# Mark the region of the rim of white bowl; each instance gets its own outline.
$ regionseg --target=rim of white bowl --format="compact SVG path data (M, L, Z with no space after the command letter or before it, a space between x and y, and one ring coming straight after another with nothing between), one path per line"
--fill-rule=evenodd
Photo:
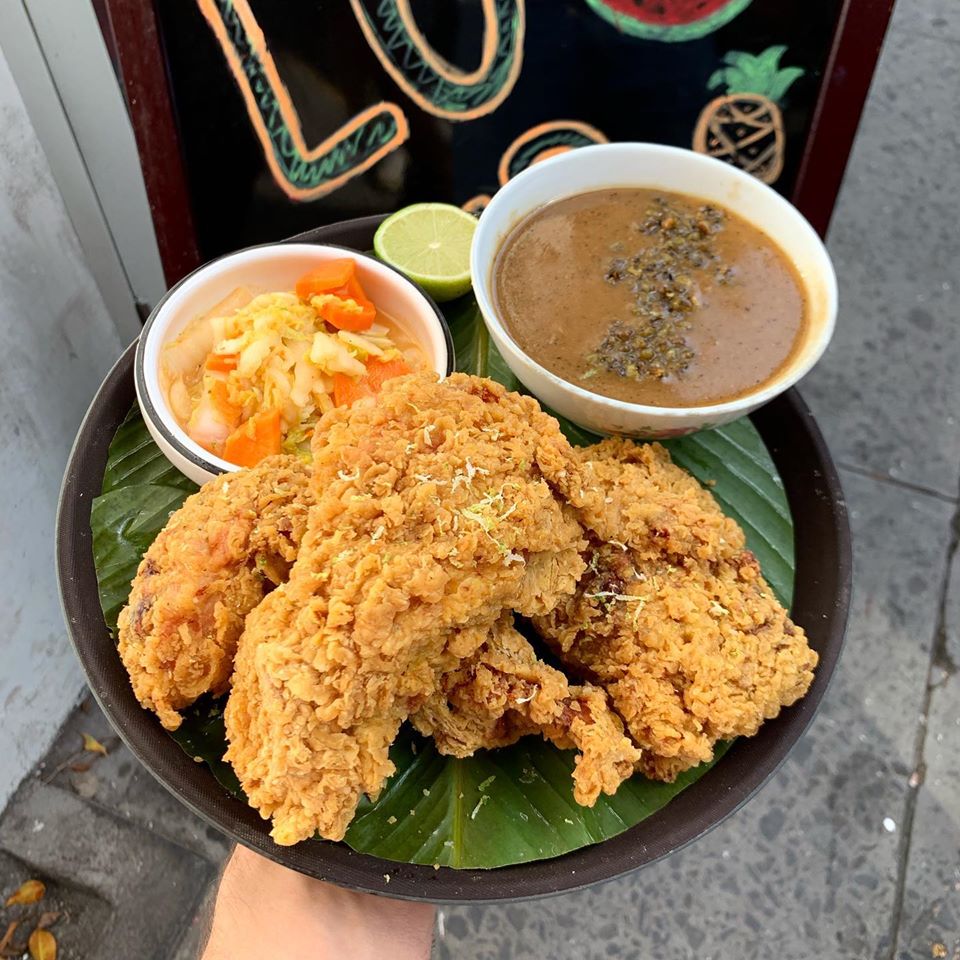
M422 299L434 316L446 354L445 371L434 368L441 377L449 376L455 370L455 355L452 335L444 315L430 296L396 268L352 248L337 244L281 241L254 245L219 256L196 268L171 287L156 304L147 319L138 337L134 369L135 391L144 417L154 426L177 453L192 464L215 475L240 470L240 466L210 453L190 438L175 419L163 394L156 370L152 379L146 376L145 365L148 343L166 329L158 323L168 310L171 299L187 287L200 285L203 273L227 260L257 259L265 250L310 252L319 249L342 251L362 261L394 282L408 286L414 294Z
M514 177L498 190L481 214L471 247L471 268L474 292L484 323L493 328L524 358L554 385L581 399L602 404L615 410L652 416L673 415L691 417L722 416L762 405L792 387L810 371L823 355L834 333L838 306L838 284L831 258L821 238L800 211L771 187L750 174L717 159L688 149L652 143L625 141L580 147L537 163ZM572 163L583 163L584 157L602 151L629 154L657 154L684 158L744 183L751 189L756 189L795 221L796 227L812 241L823 268L819 279L823 282L826 296L826 320L810 341L814 347L808 358L765 386L735 399L714 404L691 407L655 406L620 400L585 389L559 376L542 365L519 345L502 322L493 304L491 278L494 262L480 263L479 244L486 224L494 222L489 211L507 207L516 191L531 179L541 176L544 170ZM503 238L494 246L497 251L511 230L526 217L547 204L536 204L513 217ZM597 184L596 189L642 187L639 182ZM766 234L764 229L738 211L735 204L727 204L733 212ZM579 189L557 194L550 202L587 192ZM784 254L793 261L785 249Z

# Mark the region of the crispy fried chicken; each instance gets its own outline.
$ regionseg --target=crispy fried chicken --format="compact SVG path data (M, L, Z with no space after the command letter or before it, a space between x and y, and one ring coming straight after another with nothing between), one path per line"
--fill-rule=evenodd
M723 515L710 494L671 461L664 447L612 440L579 451L580 475L569 474L563 484L592 540L586 555L588 569L574 596L566 598L549 614L535 618L535 625L565 663L581 675L603 686L642 754L637 768L652 778L671 781L682 771L712 758L716 740L755 734L762 722L802 697L810 686L818 657L766 584L737 524Z
M477 653L441 678L439 690L425 702L411 720L418 731L433 738L440 753L458 757L468 757L478 750L509 746L525 735L540 734L561 748L579 750L574 773L574 796L578 803L592 807L600 793L613 794L623 780L631 776L640 754L623 731L623 723L610 709L604 690L592 685L570 686L564 674L539 660L533 647L514 627L512 613L498 619Z
M305 529L310 493L310 469L293 457L273 457L251 469L219 477L188 498L156 538L139 565L127 605L119 615L119 651L140 704L156 713L166 728L174 731L182 721L178 713L205 692L222 693L227 688L235 650L246 616L276 584L285 579Z
M272 834L278 843L291 844L315 834L340 840L363 793L374 796L393 769L387 751L401 723L436 691L440 676L481 647L492 623L507 609L544 614L573 589L583 569L581 528L550 488L577 466L572 450L553 421L532 399L509 393L493 382L457 374L441 383L422 375L389 380L375 402L336 409L321 419L314 442L314 493L307 532L289 579L250 614L239 645L226 719L230 759L252 804L274 823Z

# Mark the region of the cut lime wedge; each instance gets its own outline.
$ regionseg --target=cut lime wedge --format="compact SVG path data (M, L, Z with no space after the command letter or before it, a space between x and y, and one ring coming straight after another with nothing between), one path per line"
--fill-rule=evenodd
M477 219L456 206L440 203L420 203L401 209L382 223L374 236L374 251L379 258L399 270L420 286L438 302L451 300L468 292L471 286L470 267L470 250Z

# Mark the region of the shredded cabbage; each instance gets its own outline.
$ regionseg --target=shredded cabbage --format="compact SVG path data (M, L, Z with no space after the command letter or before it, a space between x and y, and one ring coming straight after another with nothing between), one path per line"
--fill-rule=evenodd
M260 413L280 410L283 451L309 457L310 438L318 417L334 408L334 376L340 374L359 379L367 373L365 363L372 359L386 361L408 354L407 344L401 353L386 324L377 322L362 333L338 330L323 320L316 307L322 305L323 297L313 297L308 304L289 291L252 295L248 290L237 290L210 313L189 325L180 336L165 348L163 366L171 409L189 434L214 452L239 424ZM414 346L415 367L423 366L423 358Z

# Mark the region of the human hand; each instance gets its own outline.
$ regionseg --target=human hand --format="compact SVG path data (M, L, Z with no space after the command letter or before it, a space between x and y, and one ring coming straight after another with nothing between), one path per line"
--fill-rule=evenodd
M211 933L201 960L256 960L266 957L283 957L287 960L380 960L388 956L393 960L426 960L430 955L435 909L431 904L415 903L348 891L298 874L238 845L229 859L217 893Z

